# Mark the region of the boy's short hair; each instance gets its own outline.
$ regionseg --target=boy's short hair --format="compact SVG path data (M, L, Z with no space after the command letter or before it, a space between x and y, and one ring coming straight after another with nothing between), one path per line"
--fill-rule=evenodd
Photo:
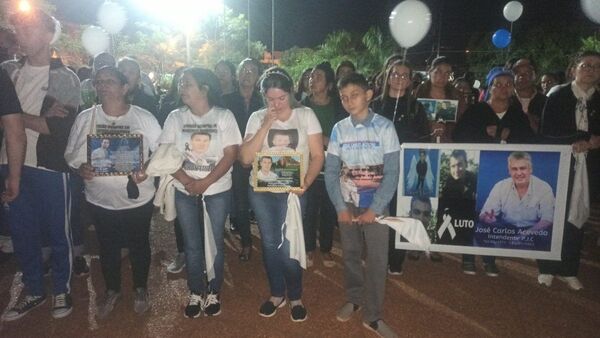
M367 79L361 74L359 73L353 73L346 76L339 80L337 86L339 91L343 89L349 85L355 85L360 87L365 90L365 91L370 89Z

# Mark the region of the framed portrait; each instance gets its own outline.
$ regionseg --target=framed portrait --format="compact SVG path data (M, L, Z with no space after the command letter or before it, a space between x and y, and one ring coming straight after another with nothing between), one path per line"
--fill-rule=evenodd
M304 178L302 174L303 168L302 154L299 152L287 151L283 152L279 151L266 151L257 153L253 165L253 185L255 191L286 192L292 189L302 187Z
M88 163L93 167L95 176L126 176L133 172L141 169L143 164L143 136L136 134L100 134L98 135L88 135L87 140L87 157Z
M442 100L434 99L420 98L416 100L418 100L423 106L427 115L429 120L437 122L439 121L450 122L456 122L457 118L458 106L458 100Z
M432 244L431 251L555 260L560 259L567 197L567 189L570 166L571 146L531 145L450 144L414 144L406 143L402 145L401 163L401 176L399 181L396 216L410 217L420 220L423 224ZM415 161L429 162L426 167L434 179L428 179L422 174L423 181L419 184ZM395 247L413 250L419 249L398 236ZM434 184L433 189L427 187Z

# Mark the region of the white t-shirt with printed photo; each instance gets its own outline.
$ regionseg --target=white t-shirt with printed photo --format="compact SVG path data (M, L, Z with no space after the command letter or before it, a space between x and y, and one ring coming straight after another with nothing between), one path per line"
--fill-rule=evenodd
M198 179L206 177L216 166L223 157L225 148L234 145L240 145L242 141L240 133L233 113L226 109L218 107L211 108L209 112L201 116L194 115L186 106L171 112L165 122L163 132L159 140L159 144L175 144L177 149L185 155L183 169L190 177ZM228 172L215 182L205 191L204 195L212 195L229 190L232 184L231 167ZM175 187L182 192L187 193L184 186L176 180Z
M161 130L156 118L149 112L142 108L132 105L127 113L118 117L108 116L102 109L102 105L97 105L82 112L78 115L71 130L65 153L65 158L69 166L76 169L87 162L87 138L88 134L100 135L105 134L135 134L143 136L143 160L147 161L150 152L156 150ZM154 197L154 180L150 178L138 184L139 196L136 200L128 198L126 189L128 181L127 176L96 176L90 180L85 180L85 195L88 202L106 209L117 210L130 209L144 205Z
M311 135L322 133L321 126L313 110L307 107L293 108L290 118L286 121L277 120L273 122L268 134L263 143L260 151L284 151L294 151L302 153L303 163L301 175L304 177L309 163L310 152L308 140L308 136ZM245 137L256 134L262 124L268 109L263 109L253 113L250 117L247 124ZM278 134L287 135L290 143L283 145L274 145L273 140ZM254 181L253 173L251 173L250 180L252 186Z

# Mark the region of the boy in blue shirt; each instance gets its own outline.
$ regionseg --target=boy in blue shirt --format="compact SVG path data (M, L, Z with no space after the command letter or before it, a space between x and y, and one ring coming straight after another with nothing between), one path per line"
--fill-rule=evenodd
M337 320L346 321L364 306L363 325L383 337L396 337L395 332L381 319L384 300L388 258L388 226L376 222L377 217L387 214L388 205L397 187L399 175L399 141L392 122L369 109L369 103L374 95L363 75L353 74L339 81L338 88L343 106L350 116L335 125L331 134L325 168L325 180L328 193L337 211L343 252L345 284L347 301L337 312ZM363 240L367 248L366 267L363 273L361 256Z

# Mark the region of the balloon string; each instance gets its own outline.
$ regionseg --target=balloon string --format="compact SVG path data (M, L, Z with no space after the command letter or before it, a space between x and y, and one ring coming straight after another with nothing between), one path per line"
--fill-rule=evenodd
M396 96L396 100L395 104L393 117L392 121L395 123L396 122L396 118L398 105L400 94L400 92L398 91Z

